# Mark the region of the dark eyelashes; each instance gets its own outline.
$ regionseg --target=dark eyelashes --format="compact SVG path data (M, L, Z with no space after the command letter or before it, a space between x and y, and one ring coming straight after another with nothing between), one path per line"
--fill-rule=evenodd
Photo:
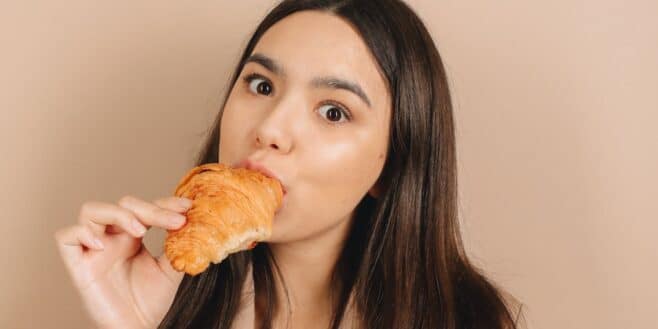
M324 105L331 105L341 110L345 115L350 122L352 119L352 115L350 111L343 105L339 102L335 101L328 101L321 104Z
M254 79L260 79L264 81L272 86L272 84L270 80L262 75L257 73L250 73L243 77L243 81L248 89L250 84ZM342 111L348 120L352 121L352 115L350 111L340 102L331 100L332 101L327 101L322 103L322 105L330 105L334 106Z
M243 78L243 80L247 85L256 78L264 80L271 85L271 82L265 77L259 74L255 73L250 73Z

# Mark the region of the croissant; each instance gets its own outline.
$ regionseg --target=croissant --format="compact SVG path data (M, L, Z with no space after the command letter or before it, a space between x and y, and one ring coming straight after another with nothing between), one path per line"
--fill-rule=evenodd
M186 213L187 223L178 230L169 230L164 245L164 250L174 270L194 275L201 273L212 263L217 264L224 260L229 254L251 248L271 235L272 223L275 212L281 205L283 194L281 183L277 180L266 176L257 171L244 168L235 168L219 163L209 163L191 169L179 182L174 192L175 196L191 199L193 203Z

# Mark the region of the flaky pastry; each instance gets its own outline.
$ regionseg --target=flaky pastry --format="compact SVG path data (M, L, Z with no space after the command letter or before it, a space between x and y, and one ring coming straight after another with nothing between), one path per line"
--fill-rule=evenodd
M193 168L181 179L174 192L175 196L192 199L192 206L186 213L187 221L184 226L177 230L169 230L164 245L164 250L173 268L191 275L196 275L204 271L211 262L217 264L224 260L229 254L251 248L271 235L272 223L275 212L281 205L283 194L281 183L277 180L266 176L257 171L244 168L235 168L219 163L210 163Z

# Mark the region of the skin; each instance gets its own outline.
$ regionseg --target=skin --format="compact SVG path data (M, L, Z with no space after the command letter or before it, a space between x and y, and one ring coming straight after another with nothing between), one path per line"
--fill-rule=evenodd
M220 162L233 164L246 158L265 165L281 179L288 190L283 207L274 218L273 235L268 242L280 267L291 297L291 320L293 328L327 327L329 320L329 276L345 237L355 207L366 194L379 195L377 182L386 158L391 103L385 82L366 46L349 24L337 17L317 12L300 12L287 17L269 29L253 51L277 60L286 75L274 74L257 63L249 63L241 74L239 82L231 91L223 116L220 140ZM186 218L182 215L190 206L190 199L168 197L149 202L128 194L115 203L88 201L81 206L76 224L56 230L54 236L57 248L81 300L93 328L154 328L160 323L172 303L183 274L175 271L164 254L154 257L142 244L144 233L151 227L177 229L183 226ZM370 107L351 92L326 88L309 87L308 82L319 76L336 76L359 84L369 100ZM241 78L254 71L268 79L272 93L267 95L251 92L266 89L250 88ZM352 113L349 120L336 114L337 110L323 104L330 101L342 104ZM284 328L285 318L276 314L274 328ZM264 82L257 79L250 84L255 87ZM281 282L277 282L279 290L283 292ZM282 299L280 305L288 304Z
M185 221L183 214L191 204L190 200L173 197L163 198L150 202L131 196L124 196L116 204L96 201L87 201L81 206L77 224L59 229L54 234L59 253L79 295L89 320L90 327L102 329L119 328L155 328L163 318L173 301L176 290L184 275L173 269L164 254L158 257L153 257L146 248L142 248L142 241L145 231L151 227L159 227L165 229L179 229ZM95 238L101 242L100 246L94 243Z
M334 15L313 11L303 11L284 18L266 32L252 53L266 56L277 63L282 72L273 72L257 61L246 64L228 98L222 118L219 151L219 162L234 164L246 158L264 165L276 174L287 188L287 195L282 208L275 216L272 235L268 242L280 267L290 295L292 328L309 328L327 325L330 320L329 281L332 268L336 261L356 206L367 193L376 197L378 193L377 182L386 159L391 108L390 93L374 58L358 34L348 22ZM354 93L346 90L310 85L313 79L326 76L336 77L358 84L367 97L369 105ZM275 323L285 323L282 314L275 316ZM243 79L254 73L260 75L247 82ZM285 295L281 294L280 305L286 305ZM341 112L341 105L349 112Z

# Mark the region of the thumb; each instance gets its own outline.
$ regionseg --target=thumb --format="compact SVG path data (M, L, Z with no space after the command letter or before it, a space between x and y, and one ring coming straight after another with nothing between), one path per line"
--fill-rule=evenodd
M162 271L175 285L179 285L183 278L185 273L176 271L171 265L170 260L167 258L166 253L163 252L160 256L157 257L157 263L159 267Z

